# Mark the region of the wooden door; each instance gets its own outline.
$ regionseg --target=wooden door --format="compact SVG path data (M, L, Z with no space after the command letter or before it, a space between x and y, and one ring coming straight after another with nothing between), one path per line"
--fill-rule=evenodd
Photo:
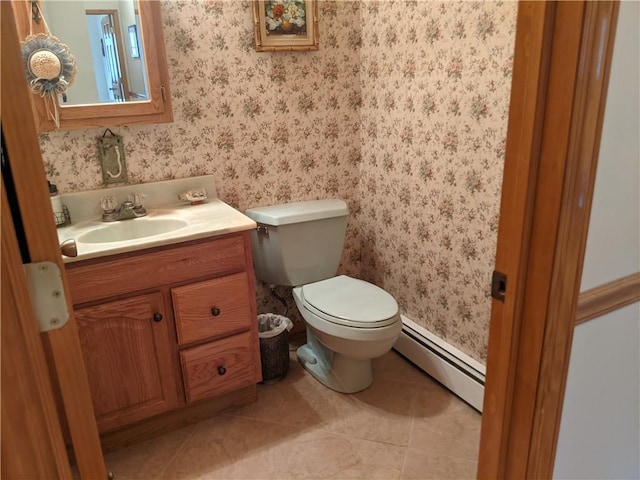
M1 6L0 50L1 62L0 70L1 86L1 117L3 142L9 162L6 169L3 164L3 179L6 172L12 179L12 193L19 210L15 212L23 230L22 247L30 262L50 261L56 264L61 271L63 284L67 289L67 283L59 247L40 149L23 69L11 2L2 1ZM87 479L106 479L106 470L100 444L75 320L71 306L71 300L66 296L67 306L71 312L67 324L61 328L42 334L41 339L48 357L50 380L62 399L61 409L70 434L80 476ZM34 461L34 457L17 438L3 438L2 446L3 452L8 444L15 445L14 455L24 465ZM23 390L2 390L3 407L8 396L17 404L30 401ZM7 261L22 262L20 256L14 251L7 251ZM3 213L2 225L8 220ZM39 447L45 450L50 448L43 444ZM5 258L3 235L3 263ZM22 304L24 308L31 310L30 306ZM12 283L20 280L10 279Z
M153 293L76 309L76 316L98 427L101 433L174 408L178 402L169 324L165 311L161 293Z
M2 208L1 284L2 292L1 317L1 383L0 387L2 415L1 430L1 467L3 478L72 478L55 404L44 352L39 336L40 332L32 312L16 237L3 183L0 204Z

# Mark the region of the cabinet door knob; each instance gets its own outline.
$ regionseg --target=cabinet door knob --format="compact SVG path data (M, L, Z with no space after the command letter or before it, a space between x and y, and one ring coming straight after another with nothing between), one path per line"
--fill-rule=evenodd
M161 313L155 312L153 316L153 321L156 322L160 322L163 320L163 316Z
M223 366L219 366L217 370L218 370L219 375L225 375L226 371L227 371L225 367Z
M216 316L220 315L221 312L219 308L215 307L213 307L212 306L211 311L212 316Z

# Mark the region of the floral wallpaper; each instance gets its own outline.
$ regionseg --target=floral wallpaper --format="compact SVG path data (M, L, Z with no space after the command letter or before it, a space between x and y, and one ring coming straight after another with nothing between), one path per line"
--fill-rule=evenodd
M354 218L362 244L358 252L364 278L383 287L395 296L406 316L484 364L486 360L490 314L490 282L494 264L515 34L516 2L468 2L382 1L364 3L362 8L361 83L362 88L360 185L358 203Z
M162 9L175 118L172 124L123 127L114 130L124 137L130 183L139 183L204 174L215 174L219 197L239 209L282 202L334 197L345 199L352 210L340 272L375 282L397 297L403 313L478 360L485 362L490 305L488 291L494 256L517 4L513 2L435 2L423 0L351 1L319 0L320 50L316 52L258 53L252 48L253 24L250 1L162 0ZM102 188L95 142L104 129L43 133L41 143L47 175L62 193ZM259 284L258 312L281 311L282 306ZM277 291L286 296L291 317L299 320L291 295L282 287Z

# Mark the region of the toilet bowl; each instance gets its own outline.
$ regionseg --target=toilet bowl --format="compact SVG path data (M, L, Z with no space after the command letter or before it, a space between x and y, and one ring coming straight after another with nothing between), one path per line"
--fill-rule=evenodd
M366 282L343 275L292 289L294 300L306 323L307 329L307 343L297 350L297 357L302 366L324 385L336 391L344 393L354 393L368 388L373 381L371 360L383 355L390 350L400 334L402 326L398 306L394 298L381 288Z
M305 369L326 386L339 392L352 393L363 390L372 384L371 360L388 352L399 337L402 326L397 303L391 295L375 285L343 275L335 277L341 258L346 234L348 211L347 204L341 199L324 199L250 208L244 213L256 222L257 228L252 233L252 249L256 277L267 284L293 287L293 296L307 327L307 343L297 350L298 359Z

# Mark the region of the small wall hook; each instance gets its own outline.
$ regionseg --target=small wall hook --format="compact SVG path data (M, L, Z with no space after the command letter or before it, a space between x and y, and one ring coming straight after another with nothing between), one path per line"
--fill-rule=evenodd
M31 3L32 16L32 20L37 24L39 25L40 23L41 18L42 18L39 5L38 0L32 0Z

